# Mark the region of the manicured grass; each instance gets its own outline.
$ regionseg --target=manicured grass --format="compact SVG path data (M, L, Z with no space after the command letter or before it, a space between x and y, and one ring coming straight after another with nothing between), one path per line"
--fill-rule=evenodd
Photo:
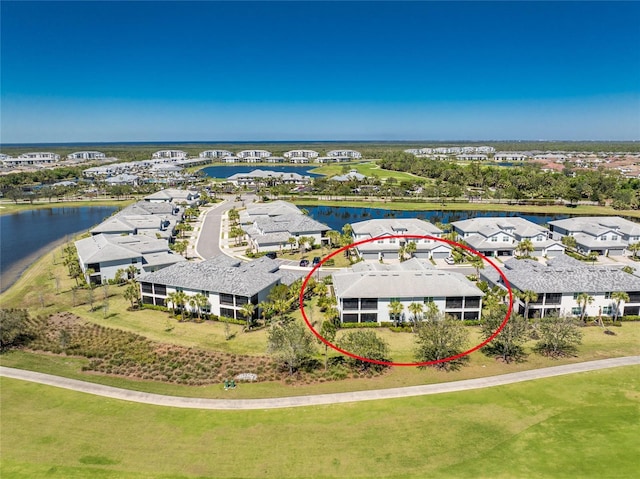
M610 207L600 206L581 205L574 207L559 205L540 206L534 205L512 205L500 203L489 203L447 202L441 203L409 201L391 201L380 198L372 197L366 200L356 197L348 199L348 204L341 200L320 200L306 199L302 197L292 197L291 201L299 206L322 206L375 208L389 210L422 211L428 210L447 211L453 210L464 211L502 211L526 213L555 214L605 216L627 216L640 218L640 210L616 210Z
M249 478L510 478L514 477L561 478L612 478L635 477L637 470L637 438L640 433L640 367L631 366L459 393L329 406L261 411L214 411L184 410L130 403L9 379L2 378L1 403L3 421L1 474L3 478L72 477L135 478L188 478L192 477Z
M90 199L79 201L58 201L54 199L52 202L45 200L36 201L33 204L29 203L20 203L16 204L12 202L4 201L0 203L0 215L10 214L22 211L37 209L47 209L59 207L73 207L96 206L115 206L124 207L137 200L131 199L120 199L122 200L101 198L99 199Z
M362 174L369 177L376 177L383 179L393 178L399 181L406 180L413 180L420 179L424 180L424 178L409 173L382 169L374 162L369 161L363 162L344 163L324 165L311 170L312 173L321 174L327 176L334 176L343 174L343 167L346 166L349 170L353 169Z

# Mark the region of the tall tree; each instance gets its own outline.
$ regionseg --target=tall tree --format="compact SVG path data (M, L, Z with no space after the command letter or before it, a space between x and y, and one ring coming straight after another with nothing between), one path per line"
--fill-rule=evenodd
M526 238L519 242L515 249L516 253L517 253L522 257L529 257L534 251L534 246L530 239Z
M593 303L594 298L587 293L582 292L575 298L581 310L580 316L580 320L584 323L586 322L586 312L587 306Z
M526 319L529 319L529 307L530 303L534 302L535 303L538 299L538 294L531 290L525 290L517 293L517 295L524 303L524 312L523 314Z
M243 304L241 308L242 315L245 317L247 330L251 328L253 321L253 316L255 309L255 305L249 302Z
M388 306L389 314L392 320L396 326L400 323L402 313L404 309L404 305L398 300L392 300Z
M611 298L615 300L615 307L613 321L616 322L620 315L620 306L622 302L627 303L630 299L629 295L625 292L621 291L617 291L612 293Z
M565 356L574 355L577 350L577 346L581 343L582 334L577 326L576 322L572 317L550 315L540 320L539 334L540 338L534 347L534 351L542 355L555 358Z
M525 358L524 343L528 340L529 322L522 316L513 314L499 334L489 343L482 348L482 352L489 356L499 358L507 363L514 361L519 361ZM504 307L483 316L481 323L482 338L485 340L492 336L503 321L505 316Z
M413 320L414 326L416 326L422 318L422 314L424 309L424 304L419 302L412 302L408 307L409 312L412 314L412 318Z
M476 274L476 280L479 281L480 279L480 269L484 269L485 265L484 264L484 260L479 256L474 254L468 261L471 266L475 268Z

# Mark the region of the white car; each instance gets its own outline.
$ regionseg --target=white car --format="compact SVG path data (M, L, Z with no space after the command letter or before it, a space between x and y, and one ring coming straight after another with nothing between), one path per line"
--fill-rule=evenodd
M451 265L455 264L455 261L453 257L449 256L450 257L445 258L445 263Z

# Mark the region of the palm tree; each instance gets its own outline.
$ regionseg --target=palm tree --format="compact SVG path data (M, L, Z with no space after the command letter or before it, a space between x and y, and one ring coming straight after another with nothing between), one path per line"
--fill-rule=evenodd
M388 308L389 310L389 314L393 321L396 327L400 321L400 317L404 309L404 305L397 300L394 300L389 303Z
M414 322L415 326L417 324L421 318L424 307L423 303L415 302L411 302L413 303L409 304L408 309L412 315Z
M618 318L620 314L620 304L623 302L629 302L630 298L626 292L621 291L617 291L612 293L611 298L615 300L615 308L613 321L615 322Z
M524 239L516 246L515 251L520 255L523 257L529 257L531 253L535 252L534 251L534 248L533 244L530 239L526 238L528 239Z
M331 230L333 231L327 231L326 236L329 240L330 246L333 247L339 245L341 236L339 232L335 231Z
M253 316L255 309L255 305L249 302L242 305L241 310L241 311L244 317L245 316L247 323L247 330L249 330L250 329L252 324Z
M289 301L288 301L284 299L279 299L274 302L274 307L275 311L279 314L281 321L283 318L285 313L289 311L290 306Z
M538 301L538 295L536 292L529 290L525 290L518 293L518 297L524 302L525 306L524 311L524 315L525 319L529 319L529 303Z
M423 318L428 321L435 321L438 317L440 312L438 307L435 302L431 301L427 303L426 304L426 309Z
M587 293L582 292L575 298L581 309L580 319L584 323L586 319L586 311L587 305L591 304L595 299Z
M640 242L636 242L629 245L627 249L631 252L633 253L633 258L636 259L638 251L639 253L640 251Z
M290 246L291 252L293 252L294 246L295 245L297 244L297 239L294 237L289 237L287 241Z
M405 247L404 249L405 253L409 255L409 259L413 258L413 256L417 250L417 245L415 241L409 241Z
M577 242L574 236L564 236L561 241L564 246L571 249L575 250L577 246Z
M480 280L480 276L479 271L484 268L484 261L480 256L474 255L473 255L471 259L468 260L469 264L475 268L476 272L476 280L478 281Z
M182 291L178 291L167 294L167 303L171 302L173 311L174 317L176 313L176 308L179 308L181 312L181 317L180 321L184 321L184 307L187 300L186 294Z
M258 309L263 319L263 321L266 325L267 317L271 315L274 309L274 304L270 302L266 301L265 301L258 303Z
M172 312L175 317L176 313L176 303L177 305L176 297L176 293L178 292L172 292L167 294L166 299L166 303L168 304L170 303L172 308Z

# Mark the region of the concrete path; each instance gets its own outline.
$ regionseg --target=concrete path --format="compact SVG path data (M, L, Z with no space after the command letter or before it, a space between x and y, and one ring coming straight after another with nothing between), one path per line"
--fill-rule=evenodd
M624 357L585 362L474 379L444 383L388 389L277 398L253 399L215 399L176 397L128 390L19 369L0 367L0 376L33 382L115 399L162 406L197 409L230 410L242 410L269 409L336 404L437 394L478 389L588 371L640 364L640 356Z
M203 216L202 223L197 233L197 237L195 247L195 253L203 259L207 259L218 256L222 253L220 246L221 225L222 217L227 211L233 207L233 203L226 200L210 208Z

